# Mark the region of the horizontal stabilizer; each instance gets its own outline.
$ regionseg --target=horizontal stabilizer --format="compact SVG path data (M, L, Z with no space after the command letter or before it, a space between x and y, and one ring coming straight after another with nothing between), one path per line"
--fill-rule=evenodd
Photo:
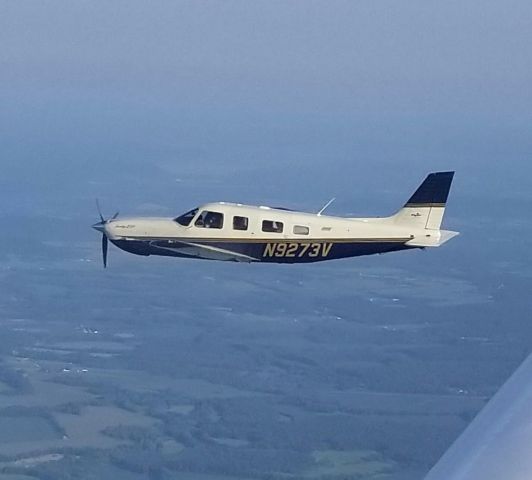
M460 233L458 232L443 230L438 231L433 231L430 233L416 236L411 240L405 243L406 245L414 247L438 247L442 245Z

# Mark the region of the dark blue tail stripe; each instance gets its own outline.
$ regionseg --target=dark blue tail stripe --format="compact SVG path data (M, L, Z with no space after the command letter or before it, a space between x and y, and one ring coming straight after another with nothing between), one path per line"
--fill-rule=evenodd
M446 203L453 178L455 172L451 171L452 172L439 172L429 174L424 181L408 201L406 206L424 204L440 204L444 205Z

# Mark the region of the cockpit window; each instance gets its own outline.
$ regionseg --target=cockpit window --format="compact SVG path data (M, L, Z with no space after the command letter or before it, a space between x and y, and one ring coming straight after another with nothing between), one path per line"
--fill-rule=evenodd
M223 229L223 214L218 212L206 211L202 211L202 212L195 222L196 227L208 228Z
M196 209L191 210L180 216L175 219L176 222L183 226L189 226L191 222L197 213L198 212L198 208L194 208Z

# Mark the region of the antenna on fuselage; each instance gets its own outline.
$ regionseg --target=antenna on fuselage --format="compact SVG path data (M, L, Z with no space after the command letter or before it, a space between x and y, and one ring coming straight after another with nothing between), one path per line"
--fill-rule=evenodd
M321 216L324 211L334 202L336 198L334 197L333 197L325 204L317 214L317 216Z

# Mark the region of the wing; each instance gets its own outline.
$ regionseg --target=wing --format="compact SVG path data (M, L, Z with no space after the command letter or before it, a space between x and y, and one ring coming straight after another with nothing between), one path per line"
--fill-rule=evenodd
M150 242L151 245L157 248L172 251L181 255L189 256L192 258L200 258L204 259L228 261L248 262L257 261L258 259L244 254L225 249L223 249L209 245L182 241L173 241L170 247L167 242L155 241Z
M532 473L532 354L523 363L461 435L428 474L424 480L531 480Z

